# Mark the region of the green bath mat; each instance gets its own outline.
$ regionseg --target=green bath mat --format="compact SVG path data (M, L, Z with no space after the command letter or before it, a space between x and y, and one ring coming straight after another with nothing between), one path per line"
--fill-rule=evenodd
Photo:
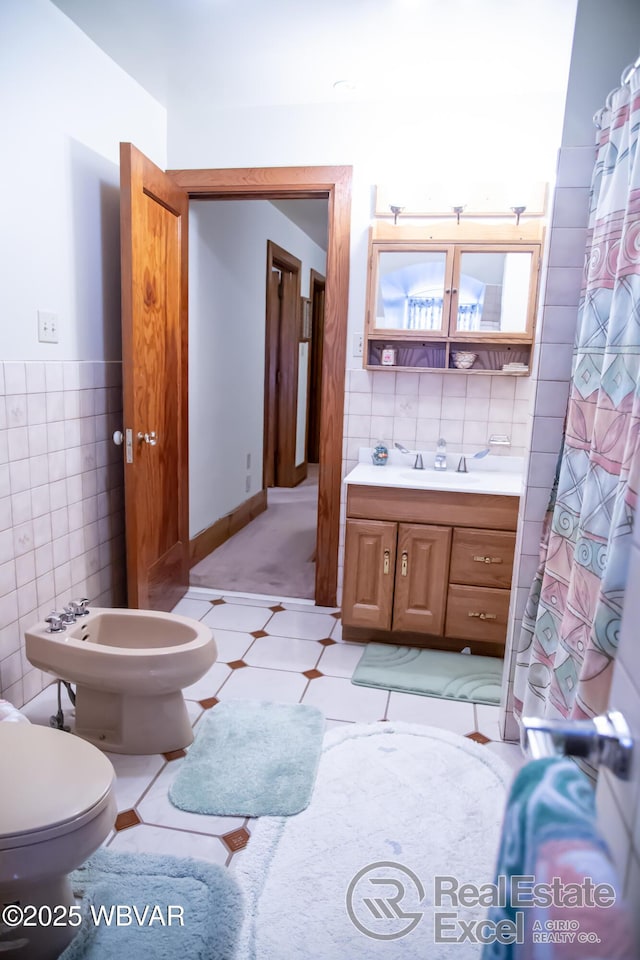
M100 850L70 877L74 894L81 899L82 922L74 939L62 954L59 960L175 960L200 960L205 957L227 960L235 958L243 911L242 895L232 874L226 868L196 860L154 855Z
M440 698L495 705L500 703L503 659L435 650L373 643L369 642L352 676L352 683Z
M285 704L260 701L225 701L215 706L205 718L169 792L171 802L181 809L199 814L245 816L288 816L302 811L310 802L321 752L325 718L317 708L298 704Z

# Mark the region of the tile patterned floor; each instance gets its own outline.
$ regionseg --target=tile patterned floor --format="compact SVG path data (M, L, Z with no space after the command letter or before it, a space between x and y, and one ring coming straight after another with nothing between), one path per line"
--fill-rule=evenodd
M328 728L341 723L398 720L440 727L471 737L499 755L516 770L523 763L518 745L501 742L498 726L498 708L437 699L352 685L350 679L364 645L342 642L339 610L315 607L310 603L252 596L230 595L192 588L174 611L203 621L214 629L219 658L202 679L184 691L190 717L195 731L206 711L225 699L249 698L312 704L324 712ZM251 820L239 817L212 817L187 813L172 806L167 792L182 763L184 750L154 757L108 754L117 773L116 794L119 813L115 829L105 843L113 849L192 856L220 864L232 865L250 839ZM22 709L33 722L48 725L50 716L57 712L57 689L53 683ZM73 730L74 712L63 690L65 720Z

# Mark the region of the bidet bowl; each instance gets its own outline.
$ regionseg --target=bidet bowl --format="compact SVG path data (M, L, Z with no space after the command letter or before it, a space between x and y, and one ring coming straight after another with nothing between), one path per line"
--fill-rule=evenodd
M25 633L27 659L35 666L76 686L76 733L103 749L115 752L138 754L165 753L183 748L192 742L193 734L182 691L202 677L217 658L217 648L210 629L198 621L171 613L147 610L95 608L61 633L49 633L46 623L39 623Z
M217 658L217 649L210 628L195 620L174 614L148 610L95 608L61 633L49 633L45 623L38 624L25 633L27 659L35 666L71 683L84 684L103 690L144 695L153 695L181 689L199 680Z

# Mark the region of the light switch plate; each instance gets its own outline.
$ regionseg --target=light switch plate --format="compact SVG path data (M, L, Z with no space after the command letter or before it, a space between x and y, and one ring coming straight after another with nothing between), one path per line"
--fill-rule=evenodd
M363 333L357 333L353 335L353 357L363 357Z
M38 310L38 341L45 343L59 343L59 335L58 331L59 327L58 315L53 312Z

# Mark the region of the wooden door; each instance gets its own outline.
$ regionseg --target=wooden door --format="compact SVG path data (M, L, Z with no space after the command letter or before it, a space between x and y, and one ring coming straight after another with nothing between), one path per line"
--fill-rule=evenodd
M389 630L391 626L393 604L394 574L396 551L397 523L384 521L346 520L345 556L342 611L342 620L345 625Z
M302 463L296 465L296 438L297 424L299 345L301 331L300 318L300 281L301 261L271 241L267 241L267 292L265 332L265 421L263 486L293 487L305 479L307 472L306 449ZM270 423L265 422L268 415Z
M128 603L132 607L170 610L187 590L189 562L188 495L187 348L187 308L188 194L129 143L121 143L121 242L123 370L123 415L125 438L125 497Z
M399 524L395 594L393 617L393 630L420 632L440 636L443 631L446 604L452 528L417 524Z

